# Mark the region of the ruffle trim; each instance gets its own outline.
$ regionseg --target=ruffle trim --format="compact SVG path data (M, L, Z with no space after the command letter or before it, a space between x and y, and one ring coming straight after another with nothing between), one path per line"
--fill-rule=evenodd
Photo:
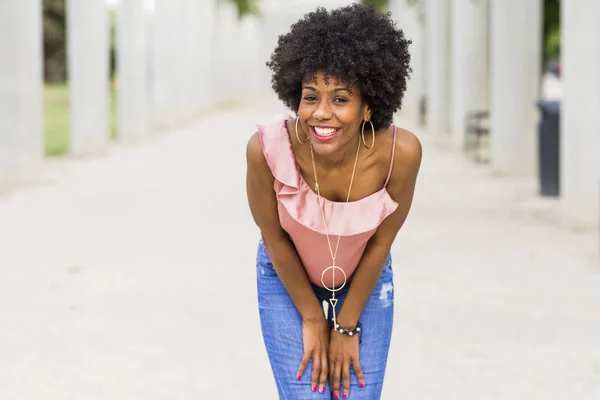
M399 205L391 197L385 188L366 197L352 202L337 202L322 198L323 210L327 225L326 229L319 207L319 197L308 185L300 173L294 157L286 124L292 117L286 114L279 114L270 125L257 125L264 155L275 179L274 187L278 201L285 209L291 218L306 227L321 234L351 236L374 230L380 225L382 221L396 210Z

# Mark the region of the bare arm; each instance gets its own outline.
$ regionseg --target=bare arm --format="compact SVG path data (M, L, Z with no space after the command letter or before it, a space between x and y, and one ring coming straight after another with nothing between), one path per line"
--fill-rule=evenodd
M276 196L273 188L274 178L264 157L258 133L249 140L247 148L247 194L250 207L254 220L261 231L265 245L277 274L302 318L302 336L304 353L297 371L297 379L301 379L311 359L312 363L311 387L313 391L324 392L328 373L328 364L327 355L329 343L329 328L320 303L313 291L309 280L295 248L279 221Z
M261 231L265 245L278 276L286 289L296 307L305 321L324 320L324 315L320 304L312 289L308 278L294 246L279 222L276 197L273 188L274 178L265 159L257 132L250 139L247 146L247 193L250 209L255 222Z
M338 322L342 327L349 328L355 327L362 311L381 274L393 242L398 232L404 223L411 207L415 188L416 180L420 167L422 155L422 149L419 141L412 133L402 130L396 143L394 166L388 188L391 197L399 204L397 208L389 217L384 220L368 244L355 273L345 301L338 317Z

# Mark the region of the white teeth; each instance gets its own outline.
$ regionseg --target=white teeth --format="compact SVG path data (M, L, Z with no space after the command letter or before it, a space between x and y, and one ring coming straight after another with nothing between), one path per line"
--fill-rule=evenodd
M337 130L332 128L320 128L316 127L314 128L317 134L321 136L330 136L334 134Z

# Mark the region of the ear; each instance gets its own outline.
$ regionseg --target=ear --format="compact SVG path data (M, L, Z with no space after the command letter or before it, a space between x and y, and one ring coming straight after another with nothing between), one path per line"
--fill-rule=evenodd
M371 118L372 114L371 110L369 106L365 104L363 108L363 121L369 121Z

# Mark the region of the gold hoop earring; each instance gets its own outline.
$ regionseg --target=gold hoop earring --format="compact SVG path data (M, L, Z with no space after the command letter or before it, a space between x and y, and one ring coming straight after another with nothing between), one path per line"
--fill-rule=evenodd
M298 141L302 144L303 144L307 143L310 139L310 138L307 134L307 140L303 142L303 141L300 140L298 133L298 124L299 118L296 119L295 129L295 133Z
M373 123L369 120L369 121L364 121L362 125L362 131L361 135L363 143L366 148L370 150L371 149L374 147L375 139L375 132ZM367 146L366 143L364 132L365 124L368 122L372 125L371 126L373 139L372 138L372 143L370 147Z

